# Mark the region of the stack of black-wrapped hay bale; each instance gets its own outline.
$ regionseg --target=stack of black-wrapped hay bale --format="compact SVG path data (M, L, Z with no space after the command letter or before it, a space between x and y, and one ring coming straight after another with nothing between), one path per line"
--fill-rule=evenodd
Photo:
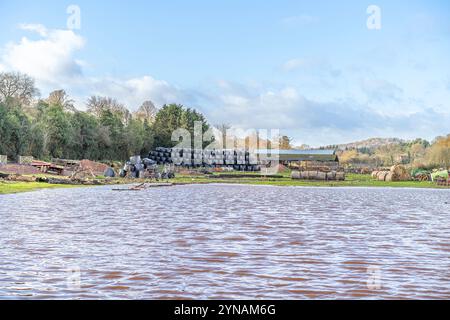
M149 153L149 159L156 161L159 165L170 164L187 168L199 168L203 167L207 168L222 167L227 167L234 170L241 171L260 171L260 167L252 155L247 150L217 149L206 150L183 148L167 148L159 147Z

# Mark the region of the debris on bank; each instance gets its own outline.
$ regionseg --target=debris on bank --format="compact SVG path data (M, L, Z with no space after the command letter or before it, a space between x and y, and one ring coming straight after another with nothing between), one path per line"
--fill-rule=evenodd
M114 191L139 191L151 188L168 187L174 186L174 184L170 183L143 183L136 186L134 186L124 189L126 188L111 189Z

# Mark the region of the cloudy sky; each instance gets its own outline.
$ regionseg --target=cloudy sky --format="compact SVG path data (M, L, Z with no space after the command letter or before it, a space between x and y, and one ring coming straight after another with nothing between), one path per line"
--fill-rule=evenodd
M168 103L179 103L199 109L213 124L226 123L242 128L278 129L294 138L295 143L315 145L342 143L373 137L431 138L450 133L450 1L360 1L278 1L236 0L100 1L0 0L0 71L20 71L35 78L44 98L53 89L64 89L74 98L81 110L90 94L114 96L134 111L144 100L150 99L158 106ZM373 11L367 12L369 5L376 5L380 10L380 29L369 29Z

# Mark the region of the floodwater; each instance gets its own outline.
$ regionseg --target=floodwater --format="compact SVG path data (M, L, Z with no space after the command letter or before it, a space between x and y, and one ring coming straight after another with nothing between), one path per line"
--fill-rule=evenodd
M67 299L356 299L450 299L450 190L438 190L371 188L310 188L224 185L190 185L145 190L137 192L113 192L110 186L74 189L44 190L32 193L0 196L0 298Z

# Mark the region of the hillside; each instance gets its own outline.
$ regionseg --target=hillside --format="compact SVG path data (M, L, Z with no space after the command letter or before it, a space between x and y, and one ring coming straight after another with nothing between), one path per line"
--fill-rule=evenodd
M334 148L341 151L355 149L360 149L364 148L371 149L375 149L382 146L393 145L398 145L407 141L397 138L370 138L365 140L354 142L332 146L327 146L327 148Z

